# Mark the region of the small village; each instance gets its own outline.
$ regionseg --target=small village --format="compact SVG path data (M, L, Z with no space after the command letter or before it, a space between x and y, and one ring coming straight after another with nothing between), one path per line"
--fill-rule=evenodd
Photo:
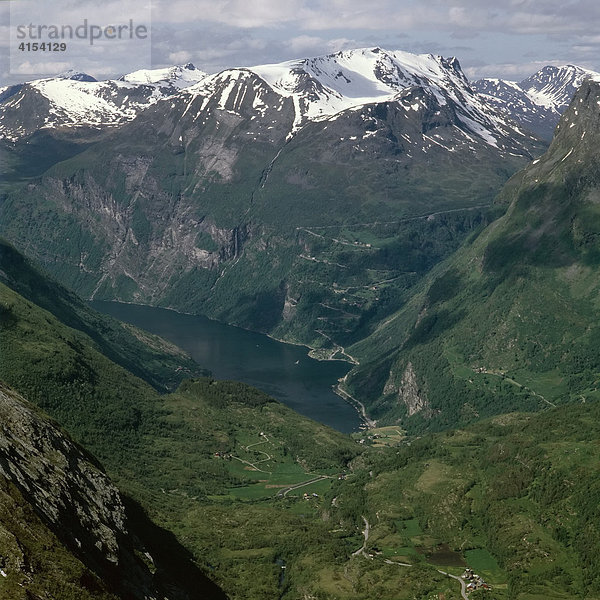
M214 452L214 457L219 458L230 460L231 460L232 456L231 453L219 451L215 451L217 452Z
M481 589L486 590L490 590L492 589L490 585L484 581L482 577L474 572L471 568L466 568L462 575L462 579L469 582L466 586L467 593L469 592Z
M303 500L310 500L314 498L319 498L319 495L316 493L304 493L302 497L303 497Z

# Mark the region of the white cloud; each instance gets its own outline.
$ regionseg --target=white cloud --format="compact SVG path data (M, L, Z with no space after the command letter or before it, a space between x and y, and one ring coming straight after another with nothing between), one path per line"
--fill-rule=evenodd
M431 0L426 3L415 0L372 0L367 3L359 0L154 0L153 19L158 23L186 24L196 19L236 28L250 29L294 27L300 37L304 35L311 37L311 32L331 30L359 31L396 29L402 31L418 29L437 30L463 36L467 32L495 32L524 35L573 34L592 34L600 16L600 4L595 0L497 0L493 3L480 0Z
M11 16L11 22L49 24L69 24L87 19L89 23L104 25L124 23L132 19L149 23L151 13L149 6L143 2L135 2L125 3L118 0L111 0L100 3L89 0L84 0L80 2L73 2L69 0L54 0L50 3L43 0L20 0L16 2L11 2L10 12Z
M295 54L302 53L306 51L310 51L315 48L322 47L325 41L321 38L312 36L305 35L301 35L290 39L287 43L287 45L292 53Z
M302 0L224 0L220 1L210 0L156 0L153 9L154 18L159 21L170 23L186 23L194 19L220 23L235 27L247 28L277 26L297 21L307 15L310 10L306 8L306 2Z
M570 62L593 68L600 55L600 36L596 26L600 21L600 2L596 0L422 0L229 0L108 0L104 4L93 0L32 0L40 8L35 14L37 19L59 19L66 15L64 7L68 4L72 13L100 22L145 10L152 1L153 40L152 47L155 66L192 61L200 68L212 72L231 66L247 66L333 52L351 47L375 46L458 56L469 74L522 77L537 70L531 58L540 59L540 64ZM135 65L135 56L127 56L125 62L111 50L103 57L90 54L73 67L81 68L96 61L92 74L111 73L117 68L133 70L143 65ZM8 14L7 3L0 2L0 48L5 47L2 17ZM0 70L5 70L8 52L0 53ZM469 39L468 47L456 47L455 39ZM27 0L11 3L19 6Z
M11 70L13 74L22 75L36 75L40 73L59 73L68 70L72 66L70 63L61 61L53 61L37 62L33 63L25 60L15 65L13 65Z
M10 44L9 39L10 36L9 31L9 27L7 26L0 26L0 48L4 49L8 49Z
M351 48L356 48L367 44L361 43L360 41L348 38L336 38L330 39L322 37L302 35L290 39L283 44L289 51L290 58L295 58L313 56L332 53Z
M184 64L188 63L192 61L193 56L191 52L184 50L175 52L171 52L168 57L170 63L175 64Z

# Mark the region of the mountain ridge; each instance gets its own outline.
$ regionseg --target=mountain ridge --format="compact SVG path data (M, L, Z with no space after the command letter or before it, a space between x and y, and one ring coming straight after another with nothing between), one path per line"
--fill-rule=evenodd
M445 95L449 95L463 113L465 126L490 143L496 143L494 135L504 137L511 127L492 111L473 94L457 59L425 54L417 55L401 51L387 51L380 48L363 48L316 57L239 69L226 69L214 75L203 73L190 64L160 69L135 71L116 80L97 81L85 74L73 72L6 88L0 96L0 124L0 136L13 142L41 128L68 126L114 127L129 121L160 99L187 90L189 94L208 94L215 82L239 73L250 72L258 76L278 94L293 98L296 116L291 134L308 121L335 115L349 108L392 100L402 91L415 86L430 89L443 106L446 102ZM14 112L23 102L28 103L29 122L19 122ZM36 101L27 100L28 93L36 97Z
M392 100L404 89L423 85L432 89L443 104L443 97L438 90L460 90L452 94L455 101L466 101L464 109L489 131L508 126L502 119L508 117L514 119L545 139L551 139L551 132L573 93L586 77L599 77L598 73L575 65L547 66L519 83L492 78L476 80L469 84L456 57L447 58L431 54L413 54L399 50L390 51L376 47L354 49L320 56L241 68L228 68L214 74L203 73L191 64L135 71L113 80L98 81L89 75L71 70L53 77L0 88L0 116L11 125L0 126L0 137L14 142L41 128L83 125L97 127L116 126L129 121L160 99L188 90L192 94L206 94L216 81L243 71L256 74L278 94L293 98L296 114L292 132L311 120L326 118L349 108ZM26 100L26 93L40 96L36 104L30 101L28 110L37 109L37 120L30 118L28 123L9 123L15 119L13 110ZM64 100L67 95L77 98L77 102ZM478 98L470 94L471 87L477 94Z
M600 73L569 64L561 66L547 66L520 82L497 79L481 79L473 82L473 88L500 111L514 119L544 139L551 140L560 116L566 109L576 91L586 79L600 80Z
M0 89L0 138L13 143L30 136L39 130L61 128L112 128L131 120L142 111L159 100L195 83L206 74L190 65L175 66L164 69L134 72L115 80L99 81L89 75L72 70L58 75Z

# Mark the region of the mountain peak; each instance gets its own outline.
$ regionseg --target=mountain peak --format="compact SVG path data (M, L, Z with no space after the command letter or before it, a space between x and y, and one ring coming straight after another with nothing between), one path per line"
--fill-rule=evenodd
M434 97L440 107L453 106L468 135L473 134L493 146L499 141L501 148L515 150L513 126L473 92L457 58L385 49L377 46L342 50L336 53L247 68L228 69L210 76L189 63L156 69L143 69L122 76L119 80L98 82L93 85L78 86L79 81L89 81L88 76L70 71L57 78L31 82L38 92L51 103L53 116L61 113L60 119L53 117L44 121L44 127L53 127L54 123L95 125L100 124L118 124L132 119L142 110L162 98L173 96L186 89L193 95L207 99L219 90L218 107L243 106L243 91L253 90L249 97L257 95L255 109L263 107L261 97L273 92L280 97L275 103L292 100L295 112L295 118L290 136L308 122L330 118L345 111L372 104L396 101L409 88L421 88ZM5 137L16 139L31 132L31 127L18 126L6 131ZM5 111L14 110L16 115L19 105L16 99L13 105L3 105ZM261 80L250 84L250 75ZM237 94L236 98L228 100L230 94ZM260 91L263 83L269 90Z
M552 139L552 135L561 115L566 109L574 94L586 79L599 80L600 74L585 68L570 64L559 66L547 65L534 74L518 83L499 79L484 79L473 82L472 87L497 109L548 141Z
M599 73L570 64L561 66L548 65L533 75L520 82L520 86L536 103L561 113L565 110L574 94L586 78L600 77Z
M152 69L143 69L125 75L120 78L121 81L141 85L154 85L167 84L180 89L188 87L197 83L206 77L208 74L198 69L191 63L187 63L183 65L176 65L164 68Z
M377 47L345 50L332 54L289 61L282 63L257 66L250 68L282 96L293 96L299 113L296 125L306 121L330 117L345 110L368 104L393 101L406 89L414 87L423 87L434 95L442 107L450 102L458 104L462 113L471 121L475 120L485 128L495 128L498 121L473 93L457 59L453 57L447 58L430 54L415 54L399 50L388 50ZM481 128L476 124L474 132L480 136ZM491 140L493 136L484 135L484 139Z
M72 69L63 72L56 76L59 79L72 80L76 81L89 82L96 82L97 80L93 77L83 72Z

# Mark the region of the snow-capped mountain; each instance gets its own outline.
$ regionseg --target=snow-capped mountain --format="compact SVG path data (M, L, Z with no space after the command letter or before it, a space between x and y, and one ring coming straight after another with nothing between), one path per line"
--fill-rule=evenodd
M175 90L178 89L183 89L197 83L206 77L207 73L197 69L193 64L189 63L182 66L174 66L162 69L140 70L133 72L122 77L121 80L134 84L142 84L159 85L162 87L171 87Z
M345 51L325 56L241 69L231 69L208 77L183 92L189 97L202 96L206 99L203 108L217 96L218 105L229 110L244 99L239 90L241 82L256 76L280 97L290 99L294 102L295 118L291 134L309 122L330 118L347 110L384 102L398 102L410 89L420 89L440 107L452 106L457 118L457 128L467 136L473 135L491 145L514 151L515 141L524 137L508 121L471 89L457 59L431 55L417 55L399 51L390 51L374 48ZM264 109L259 98L254 109ZM416 111L421 105L417 102L412 109Z
M585 79L600 79L600 73L572 65L560 66L562 67L547 66L521 82L520 86L534 102L541 106L547 106L561 115L569 104L573 96Z
M119 125L129 121L160 100L172 97L201 111L213 107L235 113L250 88L254 89L252 106L244 109L262 113L275 104L291 101L294 107L294 121L287 134L291 136L308 123L333 117L347 110L384 102L400 102L408 90L420 89L439 109L451 107L456 119L456 129L467 143L472 136L504 151L520 153L526 137L492 106L472 90L456 59L371 48L345 51L330 55L240 69L231 69L209 76L190 64L162 69L135 71L116 80L98 81L84 74L72 72L0 90L0 138L16 141L42 129L84 126L98 128ZM197 108L197 98L202 98L202 108ZM421 106L417 101L411 108L415 111ZM262 101L269 95L271 104Z
M207 75L191 65L166 69L139 71L123 77L119 80L98 81L84 73L69 71L52 78L46 78L0 89L0 139L15 141L42 129L65 127L91 127L98 128L114 126L131 120L142 111L162 98L167 97L199 81Z
M586 78L599 79L600 74L574 65L559 66L547 66L528 78L518 83L499 79L483 79L473 82L473 88L498 110L543 138L550 140L561 115L566 109L576 91Z
M271 65L256 66L252 70L270 84L272 88L285 96L294 97L301 118L315 119L332 115L356 106L393 100L401 90L412 87L428 87L442 100L443 90L450 93L458 87L464 87L466 81L456 60L430 55L416 55L398 51L390 52L377 48L346 51L331 55Z

